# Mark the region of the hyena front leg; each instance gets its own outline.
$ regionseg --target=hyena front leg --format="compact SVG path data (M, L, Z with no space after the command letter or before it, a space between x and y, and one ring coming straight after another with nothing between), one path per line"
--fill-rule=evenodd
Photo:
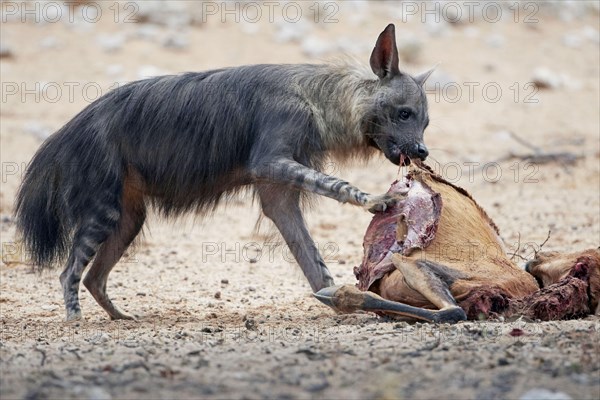
M326 287L334 285L334 281L307 229L301 213L299 202L299 190L282 190L280 185L263 184L256 187L261 201L262 209L265 215L274 222L302 270L314 292Z
M335 177L327 175L307 167L295 161L287 159L278 159L271 162L265 163L253 169L254 176L257 180L293 186L298 189L322 195L336 200L342 203L348 203L364 207L372 212L383 211L390 205L393 205L397 200L396 198L387 194L376 196L365 193L347 182Z

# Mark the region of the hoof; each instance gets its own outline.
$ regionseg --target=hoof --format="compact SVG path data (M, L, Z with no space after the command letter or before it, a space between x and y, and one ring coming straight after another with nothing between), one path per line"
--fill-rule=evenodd
M324 304L336 310L335 300L334 302L335 297L335 293L343 286L340 285L338 286L332 286L326 287L313 294L314 297Z
M453 324L458 322L468 320L465 312L462 308L458 307L448 308L450 309L441 310L434 313L433 322L438 323L448 323Z

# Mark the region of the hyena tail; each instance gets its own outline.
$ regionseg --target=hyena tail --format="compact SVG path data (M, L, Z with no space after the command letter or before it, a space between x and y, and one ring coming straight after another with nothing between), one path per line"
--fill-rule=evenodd
M91 132L94 128L84 110L81 114L68 123L44 143L32 159L24 176L16 198L15 213L18 236L23 242L26 257L40 269L50 268L66 259L67 254L74 251L69 245L72 241L87 242L96 240L102 242L118 222L121 211L121 198L123 182L123 163L119 160L116 149L111 150L96 132ZM87 229L81 232L84 225Z

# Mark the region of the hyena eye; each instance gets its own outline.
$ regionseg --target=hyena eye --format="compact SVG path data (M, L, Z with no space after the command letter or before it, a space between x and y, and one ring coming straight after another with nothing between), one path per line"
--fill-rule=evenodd
M399 118L403 120L407 120L411 117L411 113L410 110L402 109L404 110L400 110L399 114Z

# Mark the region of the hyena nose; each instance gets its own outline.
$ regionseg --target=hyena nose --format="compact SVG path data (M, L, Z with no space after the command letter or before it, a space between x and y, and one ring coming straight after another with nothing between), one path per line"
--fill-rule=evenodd
M416 147L415 152L417 156L418 157L422 160L424 161L427 157L429 154L427 147L422 143L420 143L416 145Z

